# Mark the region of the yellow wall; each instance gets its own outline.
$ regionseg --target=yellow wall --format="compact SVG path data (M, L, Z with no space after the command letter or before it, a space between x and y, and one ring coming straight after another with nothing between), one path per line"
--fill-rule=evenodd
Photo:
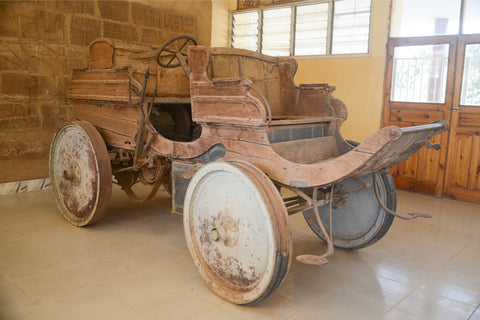
M311 59L307 58L297 58L299 68L295 79L296 83L328 83L337 87L334 95L345 103L349 112L348 120L343 125L341 131L344 137L351 140L362 141L379 129L382 104L383 85L386 53L386 46L388 35L388 25L390 0L372 0L372 9L370 52L369 56L361 57L327 57Z
M212 17L211 40L211 47L225 47L229 46L230 19L229 12L237 9L237 0L212 0Z

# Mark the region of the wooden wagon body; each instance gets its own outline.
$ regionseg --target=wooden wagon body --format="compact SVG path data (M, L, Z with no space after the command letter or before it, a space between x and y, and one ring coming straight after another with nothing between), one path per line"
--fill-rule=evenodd
M328 255L332 252L333 245L349 249L357 249L374 243L389 229L395 208L394 186L385 169L404 161L424 147L433 136L447 129L449 124L441 122L423 126L404 128L394 126L383 128L358 145L345 141L339 131L347 116L346 106L332 94L335 88L327 84L294 85L297 62L290 57L272 57L242 49L189 46L190 37L181 36L167 42L160 48L108 39L97 39L91 45L89 67L84 70L75 70L68 89L68 97L73 103L72 120L60 129L52 145L51 173L60 208L69 221L77 225L86 225L98 220L106 210L110 189L107 181L113 174L132 200L144 201L133 192L132 187L138 181L152 186L151 198L162 184L172 195L174 212L185 213L184 217L187 242L198 269L213 291L232 302L242 304L258 302L270 294L280 283L288 269L292 249L287 215L302 211L312 230L328 243ZM246 198L260 205L250 210L258 210L267 222L265 228L270 230L254 246L263 241L268 242L262 254L270 257L259 266L247 257L250 252L230 252L241 242L249 243L239 230L250 221L240 207L236 209L229 188L236 185L244 185L255 191ZM70 151L60 141L71 141L68 131L72 126L83 135L83 142L93 140L90 159L73 163L71 157L80 157L77 153L70 157L61 158L55 154ZM340 224L339 230L350 221L350 217L357 209L375 211L372 215L353 222L360 230L354 234L336 234L331 222L332 209ZM309 256L299 260L314 263L325 263L323 258ZM95 195L86 200L78 196L80 187ZM158 65L165 58L169 67L178 59L177 68L163 68ZM90 170L98 173L87 180L84 172ZM294 196L282 196L278 190L285 190ZM78 189L64 187L69 183ZM376 200L382 203L370 207Z

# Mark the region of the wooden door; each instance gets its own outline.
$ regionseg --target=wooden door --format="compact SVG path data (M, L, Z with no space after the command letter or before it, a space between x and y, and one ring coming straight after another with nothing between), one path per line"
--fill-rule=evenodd
M382 126L395 125L402 127L426 124L438 120L449 120L453 99L453 92L457 36L437 36L439 37L411 38L390 38L387 49L387 58L384 89L384 105L382 117ZM441 197L443 190L448 139L448 133L444 132L432 139L431 143L439 143L443 146L440 151L424 148L413 157L391 169L397 188L410 190Z
M456 68L455 88L454 92L450 134L445 185L445 196L468 201L480 202L480 35L472 35L470 36L460 36L458 42L458 50Z

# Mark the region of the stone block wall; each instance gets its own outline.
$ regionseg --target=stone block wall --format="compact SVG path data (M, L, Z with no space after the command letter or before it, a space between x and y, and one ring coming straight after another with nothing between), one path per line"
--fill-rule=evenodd
M48 160L49 146L56 128L69 118L71 108L66 96L66 87L74 69L87 67L87 55L90 42L99 37L103 37L159 45L172 36L182 33L192 34L203 44L209 45L211 34L211 1L105 1L101 0L85 1L30 1L0 1L0 183L48 177Z

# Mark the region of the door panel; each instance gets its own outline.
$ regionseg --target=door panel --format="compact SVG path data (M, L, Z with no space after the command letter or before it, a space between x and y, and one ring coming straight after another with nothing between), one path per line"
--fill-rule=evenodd
M457 72L455 84L455 91L451 118L450 143L448 158L448 162L445 186L445 196L468 201L480 202L480 35L473 35L471 36L461 36L458 43Z
M384 98L384 106L382 120L382 126L395 125L402 127L426 124L439 120L450 120L450 106L452 105L456 48L456 38L452 36L441 36L439 37L417 38L390 38L388 45ZM430 143L439 143L444 147L439 151L424 148L413 157L391 169L397 188L411 190L440 197L442 195L449 133L445 132L434 137Z

